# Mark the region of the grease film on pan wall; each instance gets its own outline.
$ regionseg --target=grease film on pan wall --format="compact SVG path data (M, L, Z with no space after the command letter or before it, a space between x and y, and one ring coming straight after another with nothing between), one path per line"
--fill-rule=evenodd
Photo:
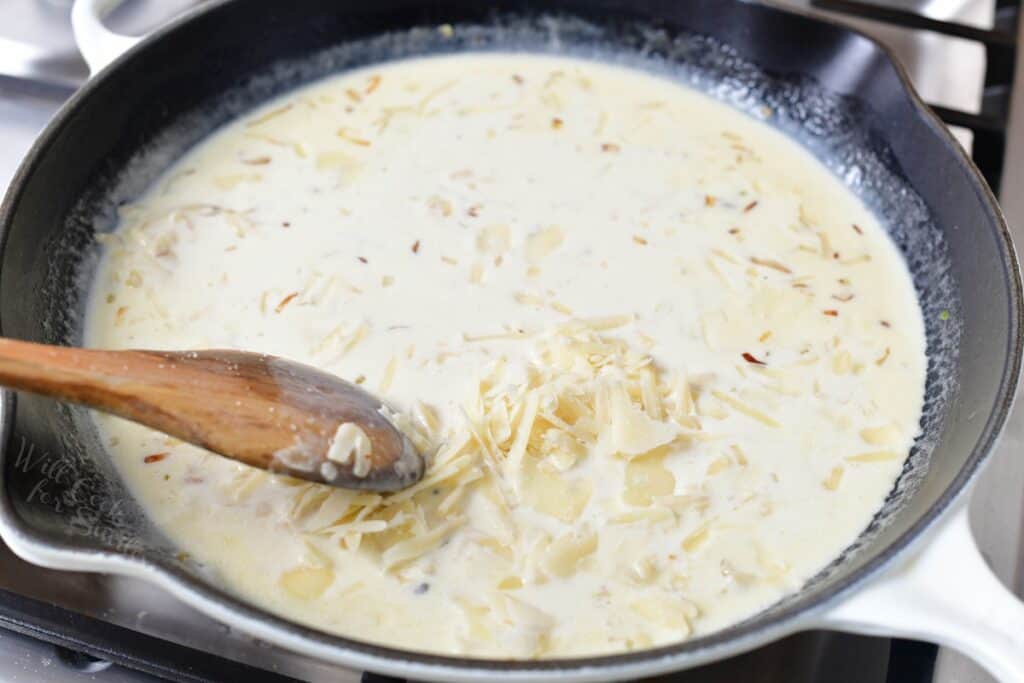
M489 0L293 0L8 0L0 16L0 387L0 680L345 681L979 682L1024 680L1024 422L1014 409L1022 352L1021 276L1013 239L1024 216L1024 118L1017 72L1020 3L1006 0Z

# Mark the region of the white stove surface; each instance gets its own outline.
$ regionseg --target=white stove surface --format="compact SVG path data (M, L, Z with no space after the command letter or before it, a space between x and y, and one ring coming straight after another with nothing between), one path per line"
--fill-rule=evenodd
M158 590L138 581L97 575L64 573L29 567L0 544L0 587L208 652L215 642L217 654L304 679L355 683L361 677L269 647L253 647L253 641L202 616ZM29 146L66 96L86 78L86 71L75 49L67 17L70 0L0 0L0 188L5 188ZM1017 457L1024 442L1024 409L1018 408L1008 427L997 456L980 483L972 507L972 518L981 546L996 572L1020 592L1024 559L1021 528L1024 517L1024 459ZM985 56L982 46L967 41L864 22L856 23L894 48L926 100L970 112L979 110ZM152 680L150 676L114 667L99 670L77 669L62 662L51 646L0 630L0 681L60 682L86 679L109 682ZM995 0L890 0L884 4L922 11L929 16L985 27L992 24ZM112 18L112 26L129 33L140 33L198 0L130 0ZM936 665L935 681L979 682L992 680L967 659L943 649ZM1024 181L1024 123L1012 127L1004 185L1012 188ZM1024 199L1007 195L1004 202L1011 224L1024 226ZM779 4L808 9L809 0L775 0ZM970 146L970 133L960 132L962 144ZM868 679L868 662L862 662L863 681ZM1024 98L1024 87L1017 87L1016 98ZM1020 244L1024 242L1024 232L1016 232Z

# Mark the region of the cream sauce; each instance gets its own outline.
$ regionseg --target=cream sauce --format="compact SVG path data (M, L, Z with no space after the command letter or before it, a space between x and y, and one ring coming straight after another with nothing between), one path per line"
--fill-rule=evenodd
M752 615L800 586L858 537L891 489L919 426L926 363L923 324L906 267L872 214L808 152L766 124L664 79L633 70L564 58L517 55L466 55L387 64L326 79L286 95L227 125L184 156L138 201L123 208L120 227L108 240L87 316L86 344L106 348L237 348L276 354L331 371L382 395L422 446L436 451L423 487L391 498L337 491L253 471L117 418L95 416L114 461L157 525L245 600L332 633L413 649L484 656L545 657L639 649L713 631Z

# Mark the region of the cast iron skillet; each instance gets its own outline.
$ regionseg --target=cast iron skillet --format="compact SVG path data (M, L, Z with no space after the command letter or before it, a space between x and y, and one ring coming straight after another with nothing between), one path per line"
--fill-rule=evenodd
M847 29L756 4L721 0L497 0L377 0L373 3L326 0L255 1L227 0L211 4L149 37L99 74L64 107L26 158L3 204L0 276L0 325L7 336L53 343L77 343L83 294L96 253L95 233L112 229L117 204L135 196L182 150L256 102L319 76L366 63L415 55L473 49L547 51L620 61L666 73L772 123L801 140L877 212L907 259L925 315L930 359L922 434L886 506L854 546L800 591L740 625L677 645L621 655L539 662L482 661L405 652L315 632L246 604L151 526L117 478L84 412L30 396L3 393L0 534L19 555L47 566L128 574L151 580L216 618L296 651L355 668L437 680L477 680L495 675L524 680L635 678L723 658L811 625L928 636L964 648L1005 679L1024 679L1024 612L986 570L966 530L962 496L994 444L1012 403L1021 361L1021 281L1007 229L986 184L939 122L927 111L885 51L871 40ZM75 25L84 51L94 65L119 48L94 25L97 0L78 0ZM942 532L924 549L910 547L942 518ZM945 584L933 586L940 564Z

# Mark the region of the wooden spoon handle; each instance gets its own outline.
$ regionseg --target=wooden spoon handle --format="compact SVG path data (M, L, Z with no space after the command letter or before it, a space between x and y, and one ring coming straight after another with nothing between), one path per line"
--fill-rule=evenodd
M172 355L146 351L112 351L53 346L0 338L0 384L10 387L97 409L135 421L204 447L215 448L214 442L206 438L203 429L197 429L195 411L205 404L204 395L212 389L202 375L196 377L185 368L179 368ZM265 461L253 459L244 461L266 468Z
M129 407L124 404L130 392L126 392L126 382L137 379L140 361L145 368L149 366L149 359L141 358L142 353L130 351L106 351L46 345L0 338L0 385L39 394L70 402L88 405L119 414Z

